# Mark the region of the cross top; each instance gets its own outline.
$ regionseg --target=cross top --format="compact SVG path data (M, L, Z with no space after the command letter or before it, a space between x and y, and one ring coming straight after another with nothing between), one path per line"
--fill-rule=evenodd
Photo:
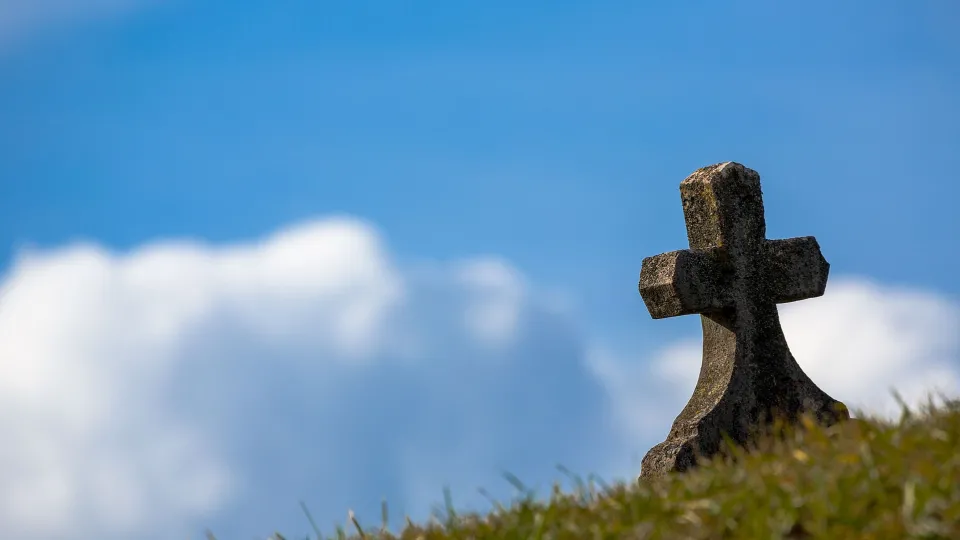
M762 205L759 175L754 171L732 162L728 162L700 170L681 182L681 194L689 244L692 249L706 249L714 247L730 247L741 246L763 238L765 234L764 210Z
M703 365L693 396L675 421L666 440L650 450L643 460L641 477L656 476L693 467L697 455L709 456L719 451L724 433L742 445L758 427L776 418L796 419L802 412L809 412L826 425L849 417L845 407L818 388L800 368L790 352L781 328L776 304L820 296L824 294L829 268L814 237L767 240L759 174L737 163L729 162L701 168L679 184L690 248L643 259L638 289L653 319L700 313L703 330Z
M737 163L729 162L698 170L679 184L690 248L643 259L639 291L654 319L697 313L708 313L730 308L749 309L751 303L782 303L821 296L825 289L829 268L814 237L804 237L781 240L765 240L765 223L759 174Z

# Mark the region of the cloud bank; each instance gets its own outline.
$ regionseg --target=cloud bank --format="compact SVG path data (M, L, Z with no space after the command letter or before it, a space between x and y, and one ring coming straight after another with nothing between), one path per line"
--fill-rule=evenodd
M400 266L390 255L377 231L361 220L332 218L295 226L256 241L218 247L187 241L159 242L119 255L92 244L22 254L0 282L0 429L6 436L0 455L0 518L4 537L44 539L196 537L208 525L222 537L266 536L278 527L292 534L307 531L297 501L306 500L322 526L342 520L348 507L375 521L381 496L388 498L396 518L408 513L422 518L448 484L458 504L481 504L475 487L496 488L498 471L510 471L535 485L556 478L555 463L586 472L635 474L639 455L661 439L692 390L699 366L699 337L644 353L597 342L507 262L494 258ZM836 280L823 298L782 307L786 335L802 367L829 393L853 406L889 407L891 384L911 399L935 384L957 392L958 307L928 293L891 289L859 280Z
M0 522L13 529L4 536L37 538L172 537L171 523L196 532L218 523L219 511L233 515L216 530L227 538L271 533L264 528L304 522L295 501L305 498L322 518L341 517L349 505L375 516L382 495L400 504L398 510L424 514L447 483L459 494L496 482L500 468L552 476L553 462L541 463L544 450L555 460L585 466L603 456L589 441L604 438L602 389L585 369L582 340L561 314L532 300L533 289L506 263L491 258L397 269L372 228L352 219L331 219L298 226L251 244L215 247L168 241L118 256L91 244L22 256L3 281L0 314L0 424L8 442L0 453Z

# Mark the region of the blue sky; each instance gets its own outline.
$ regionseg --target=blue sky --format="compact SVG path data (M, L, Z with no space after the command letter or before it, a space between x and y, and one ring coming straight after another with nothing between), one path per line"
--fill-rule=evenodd
M734 159L761 173L769 238L815 235L832 269L826 296L781 308L786 335L803 369L838 399L883 409L890 385L915 393L933 381L960 392L957 175L960 165L959 9L954 2L808 2L795 6L760 1L665 3L556 1L547 8L503 2L205 2L130 0L45 0L27 4L0 1L0 283L0 366L13 396L0 409L19 450L0 460L0 485L45 485L22 504L0 496L0 516L23 538L65 538L66 523L77 538L201 532L207 525L226 537L307 532L297 501L304 498L322 523L343 522L349 507L375 522L382 496L421 518L449 484L466 504L480 504L476 486L509 497L501 468L542 485L557 476L554 463L622 479L637 474L639 455L663 438L697 379L697 317L651 321L635 287L642 257L687 246L677 184L700 166ZM49 461L33 459L44 443Z

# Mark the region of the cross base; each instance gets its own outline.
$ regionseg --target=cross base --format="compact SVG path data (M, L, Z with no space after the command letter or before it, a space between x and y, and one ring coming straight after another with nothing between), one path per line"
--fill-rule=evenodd
M693 396L674 422L666 440L653 447L643 458L639 479L659 477L671 472L682 472L695 466L699 455L706 458L716 455L724 446L724 434L740 446L746 445L763 427L771 426L777 418L793 424L802 414L809 414L824 427L849 419L847 407L824 392L803 372L786 346L781 333L754 352L768 353L776 351L784 355L777 362L767 354L746 354L747 344L738 341L731 331L731 322L727 317L703 315L704 357L712 360L703 366Z

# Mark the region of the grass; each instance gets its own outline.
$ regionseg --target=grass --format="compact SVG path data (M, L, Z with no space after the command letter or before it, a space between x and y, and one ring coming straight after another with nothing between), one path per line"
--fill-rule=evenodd
M938 405L932 400L915 412L901 402L902 414L896 422L867 417L824 429L805 418L800 426L777 429L748 449L738 449L703 463L693 471L638 485L634 482L609 485L576 479L577 489L565 492L557 484L548 498L534 498L517 480L513 480L524 495L506 505L497 505L488 514L458 514L447 499L446 515L420 526L407 520L406 528L395 533L386 530L387 510L384 505L381 527L366 528L350 513L349 533L342 528L327 538L314 526L317 538L398 540L509 539L703 539L726 538L765 539L853 538L874 539L960 539L960 400L942 399ZM287 540L278 533L275 540Z

